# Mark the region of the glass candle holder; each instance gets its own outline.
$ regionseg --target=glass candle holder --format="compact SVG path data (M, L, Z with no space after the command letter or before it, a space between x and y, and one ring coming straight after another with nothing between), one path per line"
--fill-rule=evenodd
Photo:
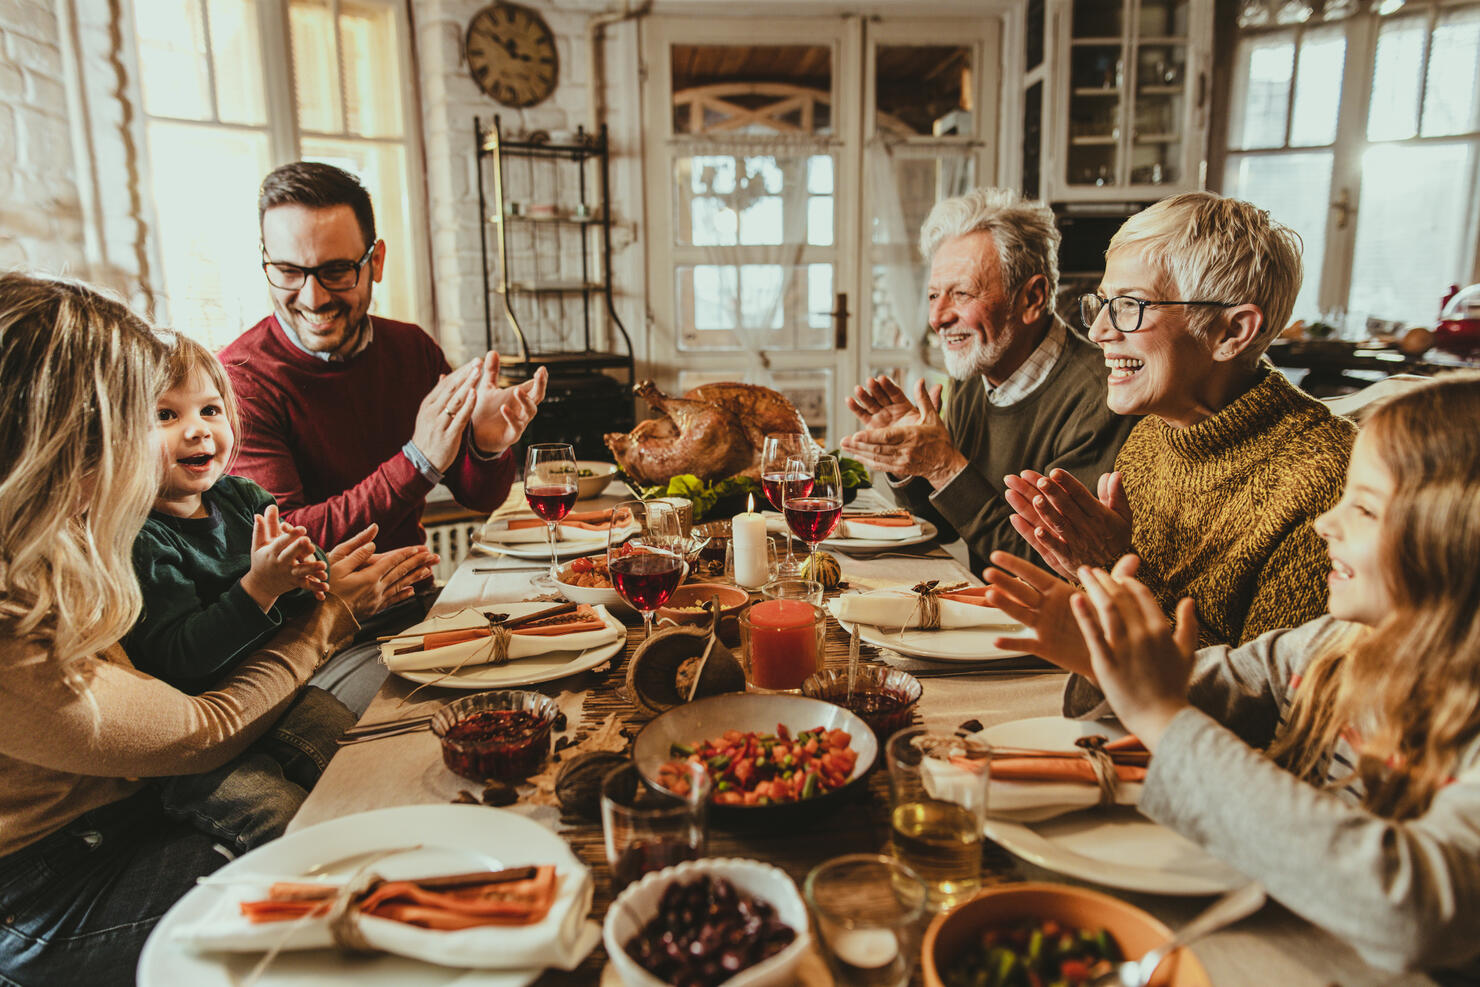
M870 854L852 854L827 861L812 869L804 884L804 896L817 924L822 951L839 987L903 987L908 984L920 954L920 942L928 890L913 870L890 857Z
M651 789L645 784L636 766L630 763L612 770L602 781L600 801L606 856L611 869L613 895L648 873L705 855L707 836L707 808L711 785L705 766L687 762L683 768L689 775L690 789L683 797Z
M740 616L741 659L750 691L769 692L799 692L804 681L823 667L826 615L823 609L805 600L793 599L774 599L757 602Z
M824 597L824 588L820 582L796 577L783 577L767 582L760 590L763 599L770 600L786 599L795 600L803 600L815 606L822 606Z

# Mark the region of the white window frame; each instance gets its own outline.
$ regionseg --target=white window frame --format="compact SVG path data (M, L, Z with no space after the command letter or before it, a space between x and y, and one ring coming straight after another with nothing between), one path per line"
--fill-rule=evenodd
M1215 179L1221 189L1231 163L1240 158L1326 150L1332 152L1331 205L1327 216L1324 260L1320 272L1306 270L1306 278L1319 277L1318 307L1321 312L1344 310L1350 297L1356 246L1357 208L1361 200L1362 160L1366 150L1376 146L1468 142L1474 145L1480 161L1480 130L1441 136L1421 136L1387 140L1368 140L1367 133L1377 44L1382 24L1386 20L1412 16L1415 10L1428 11L1428 25L1418 96L1421 108L1427 77L1428 48L1436 20L1445 9L1480 6L1473 0L1414 0L1392 15L1384 16L1368 10L1336 23L1344 27L1346 44L1341 95L1335 138L1328 145L1292 146L1288 143L1295 89L1293 81L1287 98L1286 139L1281 147L1243 149L1232 146L1233 135L1225 132L1222 167ZM1466 202L1455 204L1470 211L1468 221L1474 234L1469 267L1469 281L1480 281L1480 167L1476 170ZM1288 37L1295 43L1295 62L1291 80L1298 77L1301 38L1306 30L1329 26L1318 20L1304 24L1276 25L1239 31L1238 40L1251 36ZM1230 107L1246 97L1246 92L1232 91ZM1435 296L1435 313L1440 300Z

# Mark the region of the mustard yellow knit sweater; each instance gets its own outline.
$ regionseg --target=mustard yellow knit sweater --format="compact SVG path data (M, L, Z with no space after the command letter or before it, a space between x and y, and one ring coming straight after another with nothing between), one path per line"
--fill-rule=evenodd
M1169 614L1179 599L1190 595L1196 602L1203 646L1218 644L1237 646L1273 629L1298 626L1326 612L1329 561L1325 545L1313 530L1313 520L1338 501L1356 428L1289 383L1282 374L1264 366L1257 385L1214 416L1184 430L1149 415L1134 427L1116 460L1133 513L1133 546L1142 559L1141 577Z

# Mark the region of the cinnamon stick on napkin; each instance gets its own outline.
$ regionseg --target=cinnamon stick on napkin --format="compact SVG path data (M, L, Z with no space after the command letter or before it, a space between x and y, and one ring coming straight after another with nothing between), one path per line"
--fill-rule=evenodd
M559 614L510 628L510 634L545 637L602 630L606 625L589 605L581 604L571 613ZM394 651L398 655L421 651L430 651L490 636L493 630L489 625L425 633L418 642L415 637L406 637Z
M413 880L376 881L354 906L360 913L429 929L447 931L490 925L529 925L541 921L549 911L556 894L557 880L553 864L509 870ZM242 914L255 923L280 921L327 913L341 889L331 885L282 882L271 886L267 900L240 903Z
M1064 750L1025 750L1005 749L999 757L996 751L989 764L993 780L1012 781L1079 782L1094 785L1099 783L1093 767L1086 757ZM1144 782L1150 757L1149 752L1137 737L1130 735L1108 741L1096 737L1097 745L1110 757L1118 782ZM960 765L969 769L980 763L961 759Z
M568 513L556 526L580 528L586 530L606 532L611 526L612 509ZM507 526L510 531L536 527L544 528L546 521L535 518L511 519Z

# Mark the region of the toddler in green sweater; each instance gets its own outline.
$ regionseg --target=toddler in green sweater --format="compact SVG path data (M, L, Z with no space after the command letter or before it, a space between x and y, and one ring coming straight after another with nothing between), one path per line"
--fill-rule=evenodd
M281 522L273 497L248 479L226 475L235 447L236 406L229 382L217 359L201 345L177 335L166 368L170 384L156 405L164 471L157 499L134 548L134 562L144 601L144 613L123 642L134 665L190 693L202 693L273 636L285 621L309 609L327 588L328 564L302 528ZM216 771L162 779L159 786L166 811L243 851L281 835L335 750L335 741L356 718L344 705L321 689L305 686L268 734L239 757Z

